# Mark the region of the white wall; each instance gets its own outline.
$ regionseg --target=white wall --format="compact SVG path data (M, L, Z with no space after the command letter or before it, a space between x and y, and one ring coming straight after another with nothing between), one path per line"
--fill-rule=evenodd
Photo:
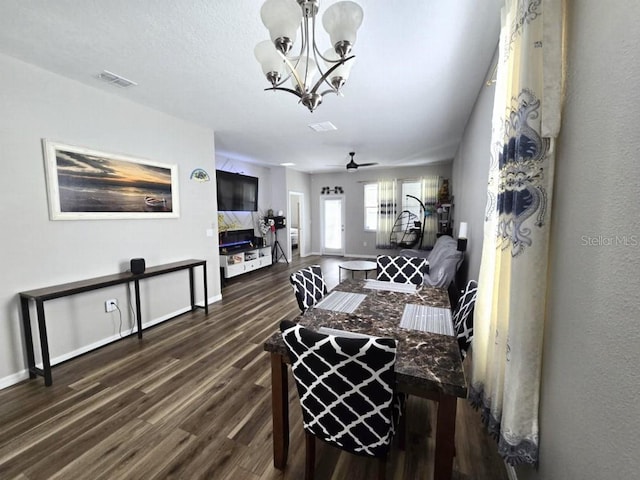
M634 1L606 2L596 0L568 1L566 102L563 113L562 129L558 140L552 218L548 309L545 327L540 415L540 468L517 467L517 480L590 480L638 478L640 470L640 402L640 377L637 372L640 361L640 303L637 298L640 286L640 131L637 126L640 92L637 86L640 70L637 50L640 40L636 19L640 17L640 4ZM490 131L490 111L487 107L488 97L486 89L481 92L455 164L454 177L463 190L456 189L456 201L474 220L479 213L472 214L472 201L485 206L486 158L474 151L487 148ZM479 262L472 244L474 265ZM475 237L475 226L469 232Z
M640 37L636 22L640 15L640 4L635 1L603 2L596 0L568 1L567 92L561 132L558 142L551 245L551 280L547 323L545 329L541 410L540 470L518 469L520 480L574 479L589 480L638 478L640 474L640 376L637 372L640 361L640 303L638 299L640 284L640 132L638 125L640 62L637 53Z
M4 56L0 55L0 162L3 172L0 176L0 216L2 223L0 242L0 388L27 377L17 293L21 291L124 271L131 257L144 257L149 266L190 258L201 258L208 261L209 295L211 300L219 297L217 238L206 237L206 230L216 226L215 182L200 183L188 180L191 171L199 166L213 175L214 132L188 123ZM181 214L179 219L49 221L41 138L113 153L120 153L178 166ZM127 306L128 292L124 285L45 303L53 359L60 360L118 336L119 327L117 314L104 312L104 300L113 297L118 299L124 314L124 332L131 321ZM150 322L184 309L189 305L187 272L181 272L144 281L142 287L143 322ZM200 281L196 299L202 300Z
M317 253L321 252L320 233L320 215L321 189L326 186L334 187L341 186L344 192L345 212L345 256L367 256L374 257L378 254L387 252L375 248L376 232L364 232L364 184L377 181L384 178L409 179L416 179L422 176L434 175L451 179L451 162L441 164L417 167L409 167L390 169L368 169L364 168L352 173L343 172L320 174L312 174L311 179L311 220L313 224L312 252ZM451 192L455 194L455 186L450 183ZM454 218L458 217L454 210Z
M471 115L465 128L465 132L452 166L453 191L455 198L455 230L456 235L461 221L468 223L468 240L465 261L463 278L477 280L482 253L483 231L487 194L487 184L490 160L491 122L495 89L495 85L487 86L483 82Z
M281 210L286 217L288 209L289 201L287 182L287 168L279 166L271 167L271 207L276 215ZM288 229L281 229L277 231L277 239L285 255L290 251L290 241ZM278 256L278 262L285 262L286 258Z

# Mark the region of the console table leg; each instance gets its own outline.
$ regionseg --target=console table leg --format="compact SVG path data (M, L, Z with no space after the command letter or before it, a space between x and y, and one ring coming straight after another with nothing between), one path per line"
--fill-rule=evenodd
M194 281L194 276L193 267L192 267L190 268L189 269L189 277L190 297L191 311L194 311L196 308L195 302Z
M43 301L38 300L36 303L37 316L42 357L43 367L43 373L45 381L45 386L49 386L52 385L52 374L51 370L50 357L46 327L45 314L44 312Z
M205 314L208 315L208 290L207 279L206 262L202 265L203 270L203 274L204 296L204 304Z
M137 335L140 340L142 337L142 324L141 315L140 294L139 281L136 279L134 282L135 299L136 307L136 314L137 328L138 330Z
M33 337L29 307L29 298L21 297L21 308L26 347L29 376L31 378L36 378L35 367L35 357L33 343Z

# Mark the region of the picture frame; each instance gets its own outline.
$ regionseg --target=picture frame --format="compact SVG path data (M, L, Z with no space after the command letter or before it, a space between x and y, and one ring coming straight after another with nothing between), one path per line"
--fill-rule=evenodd
M179 218L178 174L177 165L168 165L126 155L108 153L83 147L43 139L43 145L50 220L137 219Z

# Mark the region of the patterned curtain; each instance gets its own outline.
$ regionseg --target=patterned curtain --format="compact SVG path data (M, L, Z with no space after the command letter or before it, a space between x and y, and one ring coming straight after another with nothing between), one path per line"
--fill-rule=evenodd
M378 215L378 220L376 236L376 248L386 249L387 248L396 248L396 245L391 245L391 232L397 216L397 206L396 179L391 180L382 180L378 181L378 200L379 204Z
M506 0L503 9L498 68L492 125L492 147L483 245L475 318L470 398L474 406L480 408L490 433L497 439L500 453L509 464L537 464L539 447L538 414L543 332L546 302L549 233L555 156L554 141L559 132L562 82L562 0Z
M436 240L437 226L437 217L435 208L437 201L440 179L438 176L421 177L421 195L425 207L424 218L424 234L422 244L422 246L433 246Z

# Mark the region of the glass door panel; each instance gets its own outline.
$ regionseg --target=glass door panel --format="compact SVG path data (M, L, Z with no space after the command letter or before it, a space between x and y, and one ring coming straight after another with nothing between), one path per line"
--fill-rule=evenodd
M343 197L338 196L334 197L322 197L322 254L340 255L344 255L344 204Z

